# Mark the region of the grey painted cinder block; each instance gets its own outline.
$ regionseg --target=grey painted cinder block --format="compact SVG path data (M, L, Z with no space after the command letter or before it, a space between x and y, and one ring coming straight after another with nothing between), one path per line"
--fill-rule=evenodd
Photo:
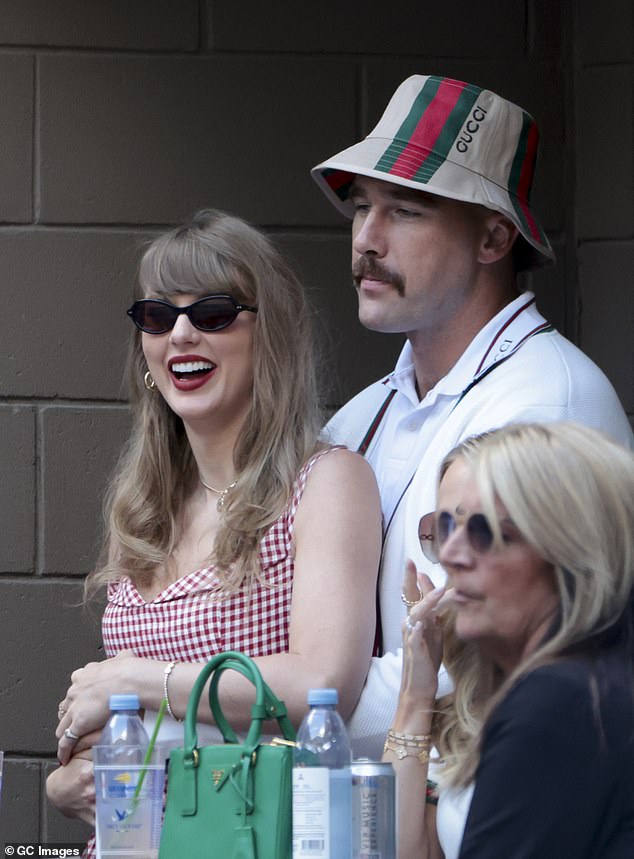
M0 540L0 573L31 573L34 567L35 509L35 413L33 408L14 405L0 405L0 488L0 520L2 524Z
M0 844L15 842L37 842L39 838L40 806L40 763L32 759L5 757L3 774L2 797L0 808ZM28 714L21 711L11 711L15 721L24 721ZM7 717L7 712L3 706L3 722ZM41 708L43 702L39 701L34 705Z
M67 690L72 671L90 661L102 658L98 616L91 617L81 605L82 591L80 584L59 581L2 579L0 583L0 620L2 660L0 664L0 704L3 716L0 722L0 747L7 752L20 751L30 755L53 754L56 750L55 730L57 723L57 705ZM3 791L2 806L5 799Z
M577 134L578 146L577 202L578 219L578 234L581 239L630 238L634 232L634 203L632 197L634 177L634 66L589 67L579 73Z
M317 315L318 331L323 347L322 372L328 382L328 405L339 406L365 386L391 371L405 339L400 335L387 335L369 331L359 323L357 315L357 300L350 273L350 234L333 235L304 236L280 235L276 237L277 244L288 257L308 291Z
M87 574L93 568L100 547L103 530L103 497L107 482L129 433L130 419L127 407L88 407L84 408L62 407L47 407L42 410L43 556L43 571L47 574Z
M580 267L581 327L580 345L596 362L610 378L628 414L634 416L634 320L634 292L632 285L634 266L634 241L583 243L579 250Z
M535 293L537 306L542 315L559 331L571 340L575 340L575 320L568 318L566 301L567 289L566 250L564 243L550 239L556 255L556 263L552 266L546 266L523 275L520 280L524 288L528 288Z
M250 3L246 15L243 4L217 0L207 0L210 44L215 50L289 51L296 52L387 54L424 54L475 57L486 56L521 56L525 49L526 0L489 0L485 3L462 3L458 9L449 7L444 0L394 0L387 6L360 0L321 0L318 6L301 14L295 0L278 0L274 3Z
M4 396L24 396L123 399L122 379L128 341L132 325L124 313L132 298L140 246L145 234L120 231L96 231L25 229L0 231L0 270L4 294L17 297L3 305L3 326L0 341L0 390Z
M56 0L52 3L39 0L2 0L2 14L0 20L0 43L4 45L18 45L95 48L111 48L161 50L195 50L198 42L198 1L193 0L103 0L88 3L83 0Z
M47 222L79 222L176 223L206 204L237 213L256 223L291 224L316 222L317 201L308 172L320 153L353 136L355 111L355 63L337 59L324 64L308 59L249 57L154 57L54 55L41 58L41 218Z
M583 64L624 62L634 60L634 5L631 0L603 0L599 3L594 0L578 0L578 24L580 57Z
M527 20L528 54L531 58L544 59L550 62L554 58L564 56L571 36L574 19L571 12L569 0L528 0L527 7Z
M26 54L3 53L0 57L0 151L3 155L0 159L0 222L19 223L31 221L32 215L33 101L33 76L34 58Z

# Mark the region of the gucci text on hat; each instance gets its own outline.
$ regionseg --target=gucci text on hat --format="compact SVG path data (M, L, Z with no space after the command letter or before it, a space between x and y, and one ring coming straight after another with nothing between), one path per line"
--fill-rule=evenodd
M481 205L504 214L513 222L530 247L530 265L542 265L555 259L547 238L529 205L538 146L538 128L532 117L521 108L488 90L449 78L415 75L405 80L395 92L378 124L366 138L313 168L312 175L331 202L346 216L353 217L353 207L348 195L354 176L359 174L458 200Z

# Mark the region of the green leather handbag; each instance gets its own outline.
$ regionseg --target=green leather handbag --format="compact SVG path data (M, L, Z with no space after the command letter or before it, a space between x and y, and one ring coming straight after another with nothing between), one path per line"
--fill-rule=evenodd
M284 705L264 682L254 661L240 652L230 651L214 656L199 674L190 695L185 721L184 748L177 748L170 753L166 806L158 859L290 859L292 843L292 769L295 734ZM218 683L222 672L228 669L236 670L252 682L256 691L256 702L252 708L252 721L245 740L241 743L223 715L218 699ZM205 683L210 676L209 701L216 725L222 733L225 744L198 748L195 719ZM262 721L276 719L283 736L270 743L261 743Z

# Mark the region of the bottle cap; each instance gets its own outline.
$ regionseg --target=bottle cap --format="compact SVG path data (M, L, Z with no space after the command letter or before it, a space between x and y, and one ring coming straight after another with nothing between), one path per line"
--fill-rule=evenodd
M134 693L128 694L114 694L109 697L109 706L111 711L132 710L138 710L140 707L140 702L138 694Z
M334 688L325 688L321 689L308 689L307 701L309 706L330 705L338 705L338 690Z

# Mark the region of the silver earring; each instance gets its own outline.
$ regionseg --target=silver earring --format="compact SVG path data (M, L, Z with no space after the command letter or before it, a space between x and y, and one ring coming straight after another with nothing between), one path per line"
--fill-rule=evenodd
M150 391L154 390L156 386L155 382L149 370L144 374L143 381L144 379L144 384L147 390Z

